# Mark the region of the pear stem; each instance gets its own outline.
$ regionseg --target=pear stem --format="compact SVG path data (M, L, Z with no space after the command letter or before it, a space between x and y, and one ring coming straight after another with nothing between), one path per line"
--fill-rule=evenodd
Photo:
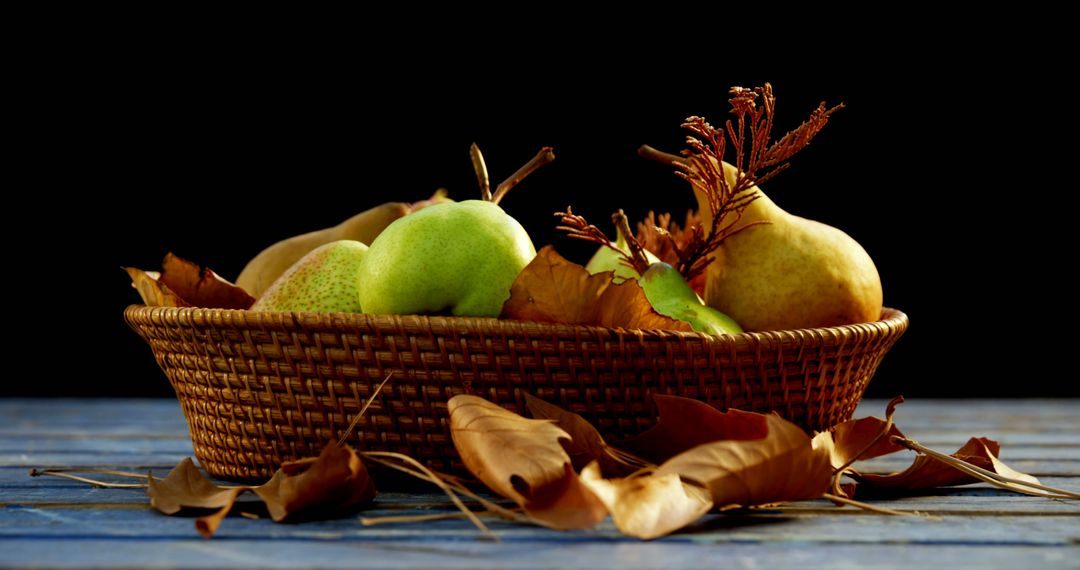
M661 151L648 145L642 145L638 150L638 155L642 157L653 161L672 166L679 164L685 164L689 161L686 158L673 154Z
M490 185L490 181L488 171L482 154L475 142L470 147L470 155L478 180L481 191L481 196L484 201L492 201L492 196Z
M625 237L630 254L627 260L630 264L639 274L643 274L650 265L646 255L644 249L635 237L630 228L628 219L623 210L619 209L616 213L612 215L612 221L616 225L617 231Z
M494 194L490 199L491 203L498 204L506 193L537 169L544 165L553 161L555 158L552 147L543 147L534 157L511 176L499 184Z

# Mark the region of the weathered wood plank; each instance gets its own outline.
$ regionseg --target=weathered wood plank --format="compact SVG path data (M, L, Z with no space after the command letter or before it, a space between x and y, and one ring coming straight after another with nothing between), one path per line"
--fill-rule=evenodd
M482 541L464 520L362 527L355 519L279 525L267 520L228 519L213 542L197 539L191 518L166 517L147 508L144 491L100 489L58 479L28 478L29 467L85 465L164 472L192 452L178 403L174 400L0 400L0 510L0 566L253 567L270 568L312 565L327 567L533 568L744 567L856 568L918 565L955 568L1016 567L1077 568L1080 557L1080 504L1014 495L981 486L939 491L927 496L871 501L888 507L945 513L941 519L871 515L813 500L748 514L708 516L688 531L647 544L618 535L609 521L594 531L567 533L496 521L492 524L504 542ZM911 437L949 453L971 436L983 435L1003 442L1005 459L1012 467L1037 474L1062 474L1043 478L1048 484L1080 491L1080 400L996 401L912 401L901 406L896 421ZM437 493L384 493L367 516L451 511L448 501ZM910 454L865 464L875 471L899 470L910 464ZM885 401L864 402L856 416L883 414Z
M879 506L903 510L939 513L969 513L973 515L1001 513L1029 513L1053 515L1071 514L1080 517L1080 501L1057 501L1011 493L983 485L973 486L931 490L928 495L901 497L859 497L867 502ZM55 505L65 506L75 503L91 503L107 507L111 506L148 504L144 491L137 489L103 489L59 478L41 477L32 479L24 474L25 480L9 480L0 469L0 505L23 505L47 507ZM417 504L452 512L452 507L443 494L433 491L410 493L382 493L377 499L376 508L397 508L388 505ZM802 501L774 510L781 512L800 512L863 516L857 509L840 509L824 501ZM1080 492L1080 478L1049 478L1043 483ZM165 474L164 469L155 473Z
M7 567L42 567L73 568L113 566L151 568L295 568L299 567L392 569L407 568L428 568L474 570L510 568L525 569L547 568L615 570L638 568L787 568L840 570L874 568L909 568L914 567L964 569L1006 568L1075 569L1080 546L998 544L992 545L924 545L920 543L882 544L841 544L793 542L777 545L696 543L659 541L650 543L595 541L505 541L501 543L445 540L424 542L408 539L342 541L334 539L288 540L231 539L206 541L180 538L167 541L128 541L108 539L1 541L2 559Z
M1080 539L1080 516L1015 515L987 516L948 515L937 518L873 515L828 514L825 510L809 512L771 510L751 515L708 515L691 527L667 538L663 541L721 544L756 542L764 544L785 544L790 542L1053 545L1066 546ZM121 505L110 508L52 508L9 506L5 509L4 523L0 528L0 540L76 539L80 540L125 537L135 540L185 539L197 536L192 518L162 515L148 509ZM483 537L466 521L458 519L406 524L397 523L366 527L355 519L309 522L301 524L277 524L267 519L255 520L237 517L226 519L215 538L225 540L264 537L268 539L373 541L406 539L422 541L477 540ZM608 519L595 530L567 533L524 524L490 520L491 529L504 541L585 542L589 541L638 542L632 538L620 535ZM369 517L431 513L431 509L411 503L401 503L364 512Z

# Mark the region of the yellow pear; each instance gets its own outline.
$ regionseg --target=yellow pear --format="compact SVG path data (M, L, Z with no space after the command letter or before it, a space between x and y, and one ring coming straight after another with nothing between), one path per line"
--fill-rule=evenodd
M335 226L294 236L275 243L263 250L247 264L236 280L236 284L258 299L271 285L295 263L306 255L322 245L341 240L355 240L366 244L372 242L378 234L393 221L409 213L410 204L397 202L389 202L357 214Z
M294 264L310 252L323 245L342 240L350 240L370 244L392 222L410 213L432 205L452 201L446 194L445 190L439 189L428 199L412 203L388 202L359 213L332 227L297 235L275 243L263 250L246 265L235 283L256 298L261 297L271 285Z
M760 196L747 207L734 228L752 224L724 239L706 271L705 304L730 316L747 331L758 331L822 327L879 320L882 307L882 287L876 267L867 252L852 238L840 230L822 223L790 214L779 207L755 186ZM712 217L704 195L695 188L704 227L710 227ZM734 184L735 168L724 162L724 172L730 184Z

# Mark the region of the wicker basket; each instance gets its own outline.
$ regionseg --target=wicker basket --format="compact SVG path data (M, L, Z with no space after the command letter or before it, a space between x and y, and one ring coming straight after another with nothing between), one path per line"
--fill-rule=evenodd
M199 462L211 474L231 481L268 479L282 461L316 455L328 440L337 439L381 380L393 373L392 379L377 396L349 442L362 449L400 451L442 470L461 471L448 431L447 399L467 391L520 411L525 391L585 416L610 440L628 437L652 425L654 416L651 393L666 393L700 399L722 409L773 410L808 429L822 429L850 417L883 356L908 326L904 313L886 308L878 322L828 328L752 333L723 337L662 331L636 331L489 319L306 313L273 313L212 309L129 306L124 318L148 343L181 402Z

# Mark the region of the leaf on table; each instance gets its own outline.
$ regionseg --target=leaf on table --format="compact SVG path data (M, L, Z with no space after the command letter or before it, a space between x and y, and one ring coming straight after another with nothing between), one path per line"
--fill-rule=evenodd
M549 420L527 419L476 396L458 395L448 401L452 440L462 461L471 473L495 492L516 502L538 522L558 529L591 528L608 514L599 499L581 483L560 440L571 438L569 434Z
M832 461L833 467L837 469L857 459L865 460L908 449L890 439L894 436L903 438L904 436L892 421L896 406L904 401L902 397L897 397L888 404L885 420L874 417L869 417L846 421L838 424L829 430L834 441Z
M163 262L163 270L159 280L191 306L206 308L237 309L248 309L256 300L243 289L224 279L208 268L203 268L196 264L168 252Z
M751 506L798 500L818 498L828 491L833 473L831 462L832 439L825 433L811 440L802 429L774 414L765 415L767 435L761 439L738 441L716 441L695 447L672 458L658 468L657 475L676 473L686 480L698 483L709 491L713 502L717 507Z
M360 458L352 448L331 441L315 461L301 461L284 464L267 483L253 490L265 502L272 519L277 522L285 520L334 518L350 514L372 501L376 494L374 483Z
M184 307L189 305L160 281L160 272L146 271L135 268L123 267L132 280L132 287L136 289L145 305L149 306L174 307Z
M707 492L700 488L683 483L677 474L656 475L648 474L619 479L602 479L598 463L593 462L581 472L581 480L601 500L611 515L616 526L622 533L646 540L661 537L691 524L710 510L713 504Z
M637 282L631 280L615 286L612 281L613 274L609 272L592 275L583 267L565 259L550 246L545 246L517 277L511 287L509 299L503 305L501 318L631 329L661 329L683 331L692 330L688 324L659 314L651 306Z
M979 482L976 478L927 455L919 454L907 470L886 475L851 472L861 485L883 488L903 490L919 490L937 487L961 485ZM998 459L1000 448L999 442L985 438L972 437L967 443L951 456L973 465L1007 477L1038 484L1038 478L1013 470Z
M147 490L151 506L163 513L169 515L175 514L185 509L210 509L216 511L196 519L196 529L205 538L210 538L215 532L223 519L232 509L238 496L253 488L245 486L231 487L218 486L205 477L194 464L190 458L186 458L163 479L157 482L154 477L149 477Z
M219 486L208 479L194 464L190 458L186 458L165 477L159 481L149 477L147 492L152 506L164 514L171 515L186 509L210 509L215 511L196 519L195 527L204 538L211 538L226 515L239 505L236 501L241 494L250 491L255 493L264 503L274 521L339 517L354 512L371 501L376 493L374 485L359 457L351 448L331 441L317 458L300 460L284 464L267 483L259 486Z
M594 426L579 415L568 411L527 393L523 393L526 403L526 407L533 418L550 420L568 433L571 439L561 439L560 442L567 453L575 470L579 471L593 461L598 461L602 472L609 475L629 474L637 465L629 465L627 461L616 460L616 456L626 456L608 445Z
M653 427L630 439L618 442L616 446L658 464L699 445L720 440L752 440L764 438L768 432L765 415L734 410L722 412L708 404L697 400L675 396L655 394L653 398L659 415L657 422Z

